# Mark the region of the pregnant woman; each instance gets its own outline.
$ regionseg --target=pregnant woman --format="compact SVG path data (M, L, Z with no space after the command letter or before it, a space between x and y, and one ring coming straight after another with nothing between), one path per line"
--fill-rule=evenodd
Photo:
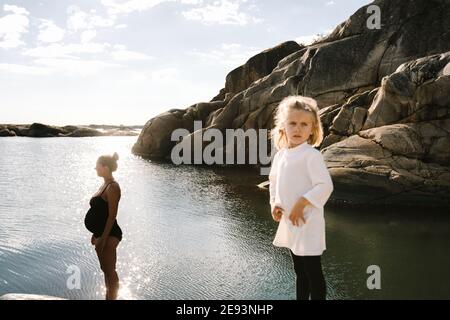
M114 179L112 172L116 171L117 167L118 154L115 152L113 156L105 155L99 157L95 167L98 176L104 178L104 183L90 200L90 208L87 213L85 219L85 225L88 230L93 233L91 242L95 247L101 268L104 274L106 290L106 300L114 300L118 297L119 281L116 269L116 250L118 245L122 238L122 231L117 222L116 218L118 209L118 205L121 195L121 190L119 185Z

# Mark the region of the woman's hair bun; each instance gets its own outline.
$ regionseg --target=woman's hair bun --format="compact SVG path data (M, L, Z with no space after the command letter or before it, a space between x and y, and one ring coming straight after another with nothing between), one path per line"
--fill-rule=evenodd
M119 160L119 156L117 152L114 152L113 156L112 157L115 161Z

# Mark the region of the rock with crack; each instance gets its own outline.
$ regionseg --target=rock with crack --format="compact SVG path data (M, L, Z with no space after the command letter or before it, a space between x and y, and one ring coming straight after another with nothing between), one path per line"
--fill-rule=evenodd
M450 205L447 186L448 178L449 113L450 100L449 56L450 44L450 1L444 0L388 0L377 0L357 10L348 20L336 27L330 35L306 47L291 46L275 59L280 59L274 68L262 68L261 72L254 71L260 64L239 68L227 78L225 87L211 102L205 103L203 112L197 104L184 110L173 110L151 119L143 129L133 149L133 153L150 157L168 157L175 142L171 141L171 132L178 128L186 128L190 132L181 141L188 144L207 128L226 129L271 129L277 106L284 97L299 94L313 97L318 101L325 137L321 146L328 159L333 177L344 190L356 191L372 203L412 204L427 199L435 199L426 203ZM382 13L382 29L367 29L368 5L379 5ZM205 126L198 132L193 132L193 120L202 120ZM376 190L379 200L371 198ZM421 169L412 170L412 164Z
M378 0L369 5L379 5L381 11L390 13L382 16L382 29L367 29L366 23L368 16L367 5L359 9L346 21L335 28L331 35L307 47L296 45L289 41L251 58L247 64L232 71L227 77L224 89L206 105L205 114L199 114L199 106L194 105L184 110L169 111L148 121L133 148L133 153L148 157L168 157L174 144L170 138L170 130L177 128L192 129L192 120L204 120L204 127L213 126L221 129L232 128L270 128L273 124L273 114L278 103L285 97L292 94L300 94L314 97L322 108L337 104L344 105L353 95L373 93L373 89L379 87L381 79L393 73L402 63L425 56L450 51L450 22L446 14L450 9L450 4L447 0L415 1L391 0L392 1ZM352 107L352 109L342 111L338 135L349 135L358 131L360 124L364 121L369 104ZM340 131L349 121L355 126L347 133ZM428 93L424 87L424 96Z
M384 78L367 113L367 118L364 123L362 131L354 132L355 126L348 106L363 95L360 95L344 104L331 123L329 133L322 144L322 150L338 189L342 193L336 197L349 198L358 203L421 205L450 206L450 127L450 74L446 70L450 62L450 52L424 57L401 65L393 74ZM329 114L337 112L330 108L321 117L329 121Z
M450 75L446 68L450 65L450 52L424 57L404 64L399 67L396 72L386 77L382 80L381 87L368 111L367 119L364 125L364 129L395 123L410 122L416 122L449 117L450 93L449 95L450 81Z
M450 134L443 128L450 128L450 119L425 122L389 125L361 131L357 134L323 149L323 153L337 190L335 198L352 199L353 204L374 204L378 205L393 204L424 205L424 203L435 206L448 206L450 197Z

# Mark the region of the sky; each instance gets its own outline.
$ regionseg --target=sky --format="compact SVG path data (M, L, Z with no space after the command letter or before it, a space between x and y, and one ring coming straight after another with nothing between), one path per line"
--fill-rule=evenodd
M210 101L224 86L226 75L254 55L288 40L309 43L319 34L327 34L362 6L371 2L367 0L153 0L0 0L0 123L27 123L38 122L56 125L79 124L109 124L142 125L151 118L172 108L184 109L198 102Z

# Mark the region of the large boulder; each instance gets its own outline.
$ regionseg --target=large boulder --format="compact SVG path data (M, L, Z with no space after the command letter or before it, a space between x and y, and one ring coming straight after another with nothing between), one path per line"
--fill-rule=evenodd
M159 158L167 158L175 142L171 140L172 133L175 129L182 128L193 131L195 120L202 121L204 122L212 110L216 110L222 107L224 103L220 100L215 102L205 103L201 103L194 105L189 108L184 110L174 109L168 111L150 120L146 123L139 136L137 141L134 145L132 151L136 154L144 157Z
M0 137L3 137L16 136L16 133L12 130L10 130L7 126L1 125L0 126Z
M225 86L220 92L218 96L214 97L212 101L221 100L226 100L226 94L230 97L246 89L255 81L271 73L281 59L296 51L297 51L304 47L293 41L288 41L269 49L267 49L250 58L244 65L238 67L226 75Z
M398 203L414 205L450 206L450 97L450 74L448 69L450 65L450 52L424 57L403 64L392 74L384 78L368 109L366 99L361 99L365 94L354 97L341 107L339 113L330 121L330 115L340 108L325 110L322 114L322 120L330 129L322 145L322 151L332 174L338 191L335 196L349 199L356 204L387 204ZM355 124L348 107L359 99L366 113L361 130L355 130ZM348 196L352 191L355 196Z
M324 158L331 173L336 189L335 199L341 199L353 204L396 204L446 206L450 205L450 137L445 128L450 128L450 119L425 122L388 125L362 131L323 149Z
M100 136L104 135L103 133L95 129L94 129L87 127L78 127L69 133L61 136L72 137L87 137Z
M3 129L4 128L15 134L13 135L20 136L27 136L28 134L29 129L29 125L13 125L7 124L9 125L3 125Z
M416 122L449 117L450 96L449 92L450 82L450 52L421 58L404 64L399 67L396 72L382 79L381 87L376 96L368 111L368 116L363 129L401 122Z
M450 9L450 2L445 0L416 1L390 0L392 1L379 0L371 3L380 6L382 29L367 29L366 22L371 14L367 12L368 4L358 10L346 21L340 25L327 37L307 47L298 46L288 42L259 54L250 59L248 63L232 71L227 77L225 87L212 101L222 101L224 105L210 108L204 125L222 128L268 128L272 126L273 114L279 101L286 96L293 94L300 94L314 97L318 101L321 108L338 104L342 105L354 95L370 92L380 86L380 82L383 77L391 74L403 63L417 58L450 50L450 21L446 14ZM189 128L185 121L179 121L181 116L164 114L155 117L168 125L164 132L158 132L158 127L166 127L150 120L142 131L132 152L150 157L167 156L173 144L167 131L179 127ZM354 117L359 123L363 120L368 104L357 109L351 108L343 117ZM197 109L196 104L185 110L177 110L177 113L188 113L190 109ZM186 121L199 120L194 117L184 117ZM277 59L279 63L272 69ZM352 131L359 130L358 125Z
M371 203L391 203L412 204L411 198L436 200L428 203L449 205L448 188L446 181L449 163L448 150L449 142L450 74L449 54L450 50L450 0L377 0L357 10L348 20L337 26L330 35L306 47L302 47L280 59L277 65L268 74L255 79L242 72L245 67L236 70L228 78L225 87L214 100L223 104L211 109L206 117L184 117L187 113L195 114L196 105L185 110L170 111L154 118L147 122L133 149L134 153L152 157L168 157L175 142L170 141L171 132L178 128L189 128L189 134L184 137L183 143L191 143L201 132L192 132L192 122L201 118L206 128L229 129L271 129L273 125L273 116L280 101L286 96L299 94L313 97L318 101L325 137L320 147L328 159L333 177L339 187L336 191L355 190L370 196L376 191L387 197L370 198ZM371 14L367 10L370 5L378 5L381 13L381 29L369 29L366 23ZM410 170L413 163L423 170L418 172ZM263 75L266 71L251 74ZM348 192L345 197L352 198ZM417 188L410 190L414 184Z
M27 135L31 137L56 137L62 134L66 133L63 129L53 126L43 124L39 123L34 123L32 124L31 124L28 130L28 134Z

